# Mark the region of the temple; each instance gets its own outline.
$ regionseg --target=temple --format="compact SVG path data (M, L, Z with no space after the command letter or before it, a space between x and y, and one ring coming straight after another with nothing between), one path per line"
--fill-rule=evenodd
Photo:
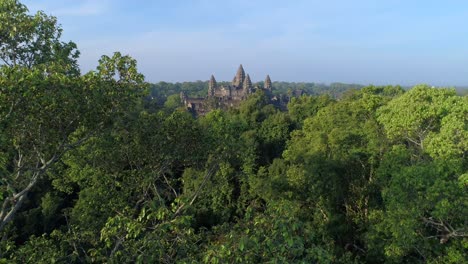
M187 109L196 115L204 115L213 108L223 108L236 107L258 89L262 89L270 95L272 91L272 83L269 75L266 76L263 88L253 87L249 74L246 74L241 63L230 85L218 85L214 76L212 74L208 84L208 93L206 98L190 98L183 92L181 92L181 99Z

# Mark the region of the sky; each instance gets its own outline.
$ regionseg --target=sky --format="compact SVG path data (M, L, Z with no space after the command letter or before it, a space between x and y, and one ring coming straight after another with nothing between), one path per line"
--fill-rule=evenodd
M254 82L263 80L268 73L274 81L319 82L327 83L336 82L383 85L388 84L412 85L423 83L440 86L468 86L468 1L463 0L317 0L134 0L23 0L31 12L42 10L57 17L64 30L63 40L76 42L81 53L80 66L84 72L95 68L101 55L109 55L118 50L137 59L139 69L150 82L166 81L172 82L207 80L213 73L217 80L231 81L240 63Z

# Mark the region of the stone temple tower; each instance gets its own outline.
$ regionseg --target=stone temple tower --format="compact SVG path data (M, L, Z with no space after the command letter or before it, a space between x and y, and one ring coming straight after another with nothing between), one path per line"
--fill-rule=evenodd
M247 74L245 79L244 80L243 85L244 93L247 94L251 94L252 92L252 83L249 75Z
M241 63L238 69L235 77L233 81L233 86L237 87L241 87L243 85L245 77L245 72L242 65Z
M271 93L272 89L272 83L269 75L267 75L264 83L264 89L270 91Z
M214 76L212 74L209 82L208 91L208 97L210 97L214 96L216 87L217 87L217 84Z

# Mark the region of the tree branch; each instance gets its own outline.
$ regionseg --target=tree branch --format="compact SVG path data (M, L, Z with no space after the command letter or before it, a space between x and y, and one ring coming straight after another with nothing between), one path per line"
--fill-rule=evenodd
M214 173L217 171L218 165L216 164L214 165L213 165L205 175L203 180L202 182L192 197L192 198L189 203L188 206L191 206L194 202L198 196L201 191L208 180L212 175ZM175 218L182 212L186 205L184 202L176 211L173 216L173 220Z
M466 231L464 227L463 228L455 229L448 223L447 223L442 220L436 220L432 217L427 218L423 217L422 219L425 224L430 226L442 234L438 235L429 237L427 238L435 237L439 237L440 239L440 243L443 244L447 242L450 238L457 237L468 237L468 233Z

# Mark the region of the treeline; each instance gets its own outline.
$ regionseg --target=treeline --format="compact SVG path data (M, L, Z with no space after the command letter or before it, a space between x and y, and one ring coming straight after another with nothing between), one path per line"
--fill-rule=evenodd
M467 250L468 126L468 97L459 96L453 89L435 89L425 85L416 86L407 91L398 86L366 87L344 93L339 100L328 94L304 96L292 99L285 112L276 109L261 90L253 94L236 109L225 111L215 110L197 119L173 102L167 101L163 104L147 104L149 86L137 70L136 61L119 53L102 57L96 70L81 75L76 63L77 51L73 44L60 42L59 34L49 34L47 43L33 36L47 32L61 32L54 18L42 14L28 15L24 6L13 0L3 0L0 26L25 30L4 37L9 41L0 42L2 51L15 49L15 53L0 53L5 64L0 67L0 257L2 263L371 263L465 263Z
M302 91L308 95L319 95L326 94L336 99L341 98L347 91L354 90L358 90L366 86L358 84L334 83L326 84L322 83L306 82L273 82L273 94L291 96L294 91ZM189 97L197 97L201 98L206 97L208 88L208 81L196 81L194 82L177 82L175 83L161 82L150 84L150 92L149 96L154 104L163 105L169 96L179 95L182 91L186 92ZM463 96L468 94L468 87L455 87L457 94ZM254 87L263 87L264 82L258 82L253 84ZM231 82L222 82L222 81L217 84L228 86ZM406 90L412 87L401 87Z
M273 93L275 94L292 95L293 92L300 90L309 95L316 95L327 94L334 98L340 98L346 91L356 89L361 89L364 85L337 83L325 84L321 83L295 82L273 82ZM162 106L169 96L174 95L179 95L182 91L186 92L189 97L197 97L201 98L206 97L208 88L208 81L198 81L194 82L178 82L174 83L162 82L150 84L150 97L153 101L155 103ZM253 86L263 87L264 83L263 82L253 83ZM223 85L228 86L231 82L218 82L218 85Z
M456 90L458 95L463 96L467 96L468 94L468 87L455 87Z

